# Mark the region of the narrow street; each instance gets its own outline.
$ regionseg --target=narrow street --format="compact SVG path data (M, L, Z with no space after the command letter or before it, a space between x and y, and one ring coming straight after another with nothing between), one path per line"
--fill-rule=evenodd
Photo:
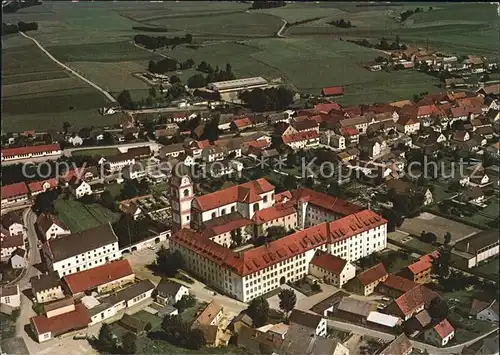
M23 222L27 230L27 237L29 245L27 256L27 267L21 279L17 283L19 286L21 293L21 300L20 315L16 323L16 335L24 338L28 337L24 330L24 326L29 323L30 318L36 315L32 308L32 301L24 295L23 291L30 288L30 278L39 274L40 272L33 266L41 263L40 251L37 246L38 237L35 230L36 214L29 207L23 211Z

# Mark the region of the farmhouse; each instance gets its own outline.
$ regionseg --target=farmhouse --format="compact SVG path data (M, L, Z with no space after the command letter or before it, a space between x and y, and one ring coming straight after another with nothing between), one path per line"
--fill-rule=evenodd
M352 280L351 280L347 286L352 291L365 296L369 295L374 292L378 284L386 280L388 276L388 274L383 264L380 263L360 273Z
M36 299L38 303L43 303L53 301L59 299L64 298L64 295L61 283L58 276L56 272L51 272L51 273L35 276L30 279L31 286L32 292Z
M52 239L45 242L42 248L42 252L45 257L47 269L58 273L60 277L96 267L110 261L118 259L120 256L118 248L118 239L109 223L77 233L68 235L63 238Z
M455 329L446 318L423 333L425 341L432 344L436 346L444 346L453 338L455 334Z
M309 273L314 276L324 280L326 282L340 288L351 279L355 277L355 268L352 264L341 258L327 253L317 253L309 265Z
M35 158L47 156L62 156L62 151L59 144L50 144L48 145L42 145L32 146L17 148L12 148L2 149L1 154L1 161L12 161L16 160L25 159Z
M181 284L171 281L167 279L162 279L156 288L156 299L158 303L165 305L173 305L177 302L181 300L183 296L189 295L189 289Z
M52 214L46 213L41 213L37 219L36 226L41 237L44 241L66 235L71 234L71 232L62 222L58 217Z
M3 306L7 306L9 310L15 309L20 307L21 301L20 295L20 290L18 285L14 285L16 286L2 286L0 289L0 304Z

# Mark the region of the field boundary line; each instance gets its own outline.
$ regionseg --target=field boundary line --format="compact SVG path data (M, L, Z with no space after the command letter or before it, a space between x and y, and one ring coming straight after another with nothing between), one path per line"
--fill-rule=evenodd
M87 79L68 66L58 60L51 54L35 39L31 37L20 31L19 33L24 37L31 40L53 61L60 66L69 71L73 74L80 79L84 81L99 91L108 98L111 102L117 102L117 100L110 94L99 86L93 82Z

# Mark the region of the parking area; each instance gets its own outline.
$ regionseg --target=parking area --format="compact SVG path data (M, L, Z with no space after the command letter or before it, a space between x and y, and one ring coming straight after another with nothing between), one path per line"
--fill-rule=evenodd
M435 233L438 238L437 242L444 243L444 236L447 232L451 233L452 240L450 241L455 242L480 231L479 229L429 213L425 212L414 218L407 218L399 229L404 232L415 235L420 236L423 231Z

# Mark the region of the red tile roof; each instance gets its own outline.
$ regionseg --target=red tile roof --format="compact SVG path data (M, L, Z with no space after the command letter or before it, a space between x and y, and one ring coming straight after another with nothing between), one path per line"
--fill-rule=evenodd
M235 230L235 229L251 225L253 224L252 221L243 217L238 213L233 214L222 216L205 223L206 228L203 235L210 238L219 235ZM211 223L219 219L221 219L221 222ZM228 216L239 216L236 218Z
M365 271L364 271L357 275L357 279L361 282L362 285L366 286L374 282L379 280L388 275L387 271L382 263L380 263L376 265Z
M454 332L454 328L446 318L439 323L437 324L433 328L436 332L441 338L445 338Z
M342 110L341 109L341 107L339 104L335 103L321 103L314 106L315 110L321 113L328 113L333 110L338 111Z
M333 87L327 87L322 89L322 94L325 96L341 95L344 93L344 89L343 86L335 86Z
M415 262L407 266L408 270L413 274L416 275L432 267L432 262L435 258L439 257L439 253L437 252L432 252L434 253L427 254L421 257Z
M307 202L313 205L342 216L346 216L363 210L360 206L353 204L349 202L330 195L319 192L303 187L301 187L295 191L295 197L298 202Z
M233 121L233 122L238 129L244 128L252 125L252 121L247 117L245 117Z
M49 318L45 315L39 315L31 318L30 321L38 335L51 332L53 337L57 336L72 330L84 329L91 321L89 313L84 305L80 303L75 305L75 310L67 313L62 314Z
M109 263L87 270L64 276L63 279L72 294L75 294L86 291L133 274L133 271L127 259L123 259Z
M437 110L437 107L433 104L431 105L426 105L418 107L417 116L418 117L424 116L431 115Z
M352 136L359 135L359 130L354 127L345 127L341 129L341 134L344 136Z
M38 181L32 182L28 184L28 188L31 193L39 192L43 191L43 185L47 184L46 183L51 187L48 188L53 188L57 186L58 183L56 179L47 179L49 180Z
M258 224L276 220L276 219L285 217L296 213L295 207L287 203L283 204L279 204L256 212L253 217L253 221Z
M310 140L319 138L318 132L316 131L303 131L295 134L287 135L286 135L282 137L284 145L285 144L289 144L295 142L303 141L306 140Z
M362 111L361 107L357 106L352 106L350 107L344 107L343 106L342 111L350 117L352 117L361 116L362 112Z
M292 198L292 193L289 191L285 191L277 194L275 194L275 202L276 204L284 202L284 199L291 200Z
M355 214L330 222L320 224L289 235L260 247L237 253L214 242L204 237L192 229L183 229L172 237L172 242L182 245L217 264L230 269L243 277L285 260L327 243L332 243L346 239L387 223L387 221L372 211L365 210Z
M203 149L209 146L210 146L210 141L208 140L203 140L201 141L196 141L196 144L199 149Z
M243 141L242 146L245 146L249 148L251 147L254 148L265 148L269 146L270 145L267 141L267 140L262 139L264 140L253 140L248 142L244 142Z
M411 116L407 115L403 115L398 119L397 123L404 126L408 125L412 125L418 123L417 119Z
M390 274L388 277L382 284L386 287L403 292L407 292L418 285L418 284L412 281L402 277L395 275Z
M306 118L308 119L292 121L291 126L297 130L299 132L307 130L317 129L319 125L317 121L312 119Z
M413 288L399 297L394 302L398 310L403 316L407 316L423 305L425 305L428 300L431 291L422 285L417 285L419 286Z
M58 144L51 144L47 145L41 145L31 146L16 148L12 148L2 149L1 153L3 157L8 157L20 155L40 153L47 152L51 152L61 150L60 145Z
M28 193L28 190L26 185L23 181L19 183L12 184L10 185L6 185L1 187L0 194L2 199L6 199L11 197L20 196Z
M321 253L316 255L315 255L311 261L312 264L318 267L333 273L337 275L340 275L344 269L347 263L347 261L343 259L328 253Z
M275 187L269 183L266 179L262 178L257 180L252 181L239 185L234 186L195 198L195 202L201 211L206 211L235 202L251 203L260 200L260 194L266 193L272 191Z

